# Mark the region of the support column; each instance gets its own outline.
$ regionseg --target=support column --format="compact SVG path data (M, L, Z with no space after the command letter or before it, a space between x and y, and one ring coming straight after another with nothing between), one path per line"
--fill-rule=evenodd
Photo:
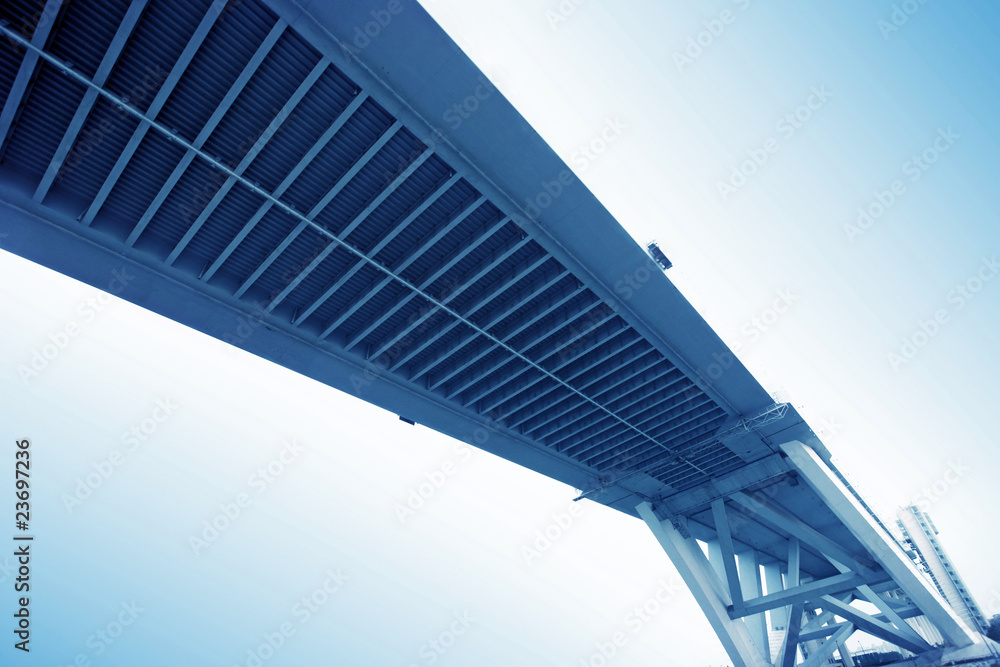
M838 648L838 652L839 652L844 664L844 667L856 667L851 654L846 645L846 641L841 641Z
M685 538L668 522L662 521L656 516L650 503L644 502L637 506L637 513L645 522L664 550L698 603L722 643L735 667L772 667L761 655L742 620L730 618L728 610L731 601L719 578L694 538Z
M876 524L868 512L862 507L814 450L797 441L791 441L780 446L802 478L823 500L826 505L869 551L871 555L893 579L913 602L933 623L951 644L957 647L967 647L977 642L977 636L971 633L937 593L929 587L911 562L887 533Z
M729 589L725 570L723 553L720 543L718 539L714 539L707 542L708 560L728 594L729 594Z
M742 596L745 601L763 596L763 590L760 577L759 560L759 554L752 550L738 554L737 559ZM766 660L770 660L770 647L765 612L761 612L744 618L751 636L757 644L761 653Z
M734 611L742 616L744 609L744 600L737 567L736 556L724 500L718 499L712 502L712 511L719 544L721 548L725 575Z
M766 590L766 594L781 592L783 588L781 569L781 563L777 561L773 561L764 565L764 581ZM778 608L766 612L769 623L767 627L769 631L768 637L770 646L770 632L784 632L788 622L788 608ZM771 658L777 660L779 656L776 655Z
M794 667L798 645L798 640L802 625L803 605L801 601L795 601L790 607L786 607L788 620L782 645L775 662L776 667ZM800 546L797 538L791 537L789 541L788 571L785 586L786 590L799 586L800 580L799 564L800 560Z
M818 652L823 644L821 640L812 639L800 643L800 649L804 657L808 659ZM818 614L814 610L806 609L803 615L803 624L808 624L817 618Z

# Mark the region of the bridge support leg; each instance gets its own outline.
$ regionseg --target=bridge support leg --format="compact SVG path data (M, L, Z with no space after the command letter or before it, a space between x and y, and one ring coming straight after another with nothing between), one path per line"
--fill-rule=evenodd
M888 531L850 489L836 471L807 446L795 440L781 446L794 477L805 482L826 509L857 539L849 545L838 543L810 526L806 520L760 493L730 488L699 507L712 510L710 516L702 513L703 528L709 528L705 551L688 529L688 519L667 504L658 511L668 512L669 520L662 520L650 501L635 507L694 595L735 666L756 667L771 664L765 613L770 615L773 629L784 628L783 644L774 656L775 667L795 667L800 649L803 657L799 667L813 667L827 663L837 651L845 664L853 664L844 642L856 631L866 632L919 655L932 648L905 620L920 614L942 635L946 643L959 649L979 642L911 563ZM756 521L787 537L788 556L773 553L773 543L764 568L767 595L761 585L759 554L733 532L749 521ZM811 558L824 557L838 574L825 574L819 578L799 572L803 546L809 550ZM851 604L856 600L876 606L876 613ZM905 602L885 593L898 589L907 597Z
M737 555L739 573L743 599L748 600L762 597L763 591L760 574L759 554L753 550L741 553ZM765 660L770 661L770 649L765 612L761 612L744 618L751 635Z
M801 643L801 650L803 655L808 659L818 652L824 642L820 640L809 640ZM805 609L802 618L803 623L807 624L816 620L819 615L814 609Z
M708 560L728 593L729 591L727 577L724 564L725 558L724 559L722 548L718 539L714 539L707 542Z
M780 562L772 561L763 565L765 589L767 594L777 593L784 589ZM780 607L767 612L768 622L768 636L770 641L771 632L784 632L788 624L789 607ZM776 665L781 656L779 649L779 653L771 656Z
M846 645L846 641L842 641L839 646L838 650L845 666L846 667L856 667L851 654Z
M775 661L776 667L791 667L795 665L804 610L803 603L797 600L789 606L784 608L784 616L786 623L782 644ZM799 563L800 559L800 545L797 538L791 537L789 541L789 552L787 562L788 569L785 589L796 589L800 583Z
M660 521L649 502L644 502L637 506L637 512L646 523L694 596L719 638L733 663L733 667L771 667L756 646L745 623L740 619L731 619L727 608L733 603L725 587L694 538L685 538L667 521Z
M910 560L891 537L861 505L837 476L813 450L799 441L791 441L780 446L797 472L822 499L826 505L862 544L866 545L873 559L887 572L914 604L937 628L949 643L957 647L965 647L977 643L977 638L954 613L943 599L927 585ZM908 627L903 633L909 634ZM912 639L905 635L904 640Z

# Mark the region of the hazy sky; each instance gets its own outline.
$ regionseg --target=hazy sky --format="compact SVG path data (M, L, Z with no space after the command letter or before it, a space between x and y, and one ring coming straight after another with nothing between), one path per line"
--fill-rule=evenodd
M668 2L486 3L434 0L424 5L551 145L562 155L639 243L656 237L675 265L667 274L769 390L799 407L856 483L886 515L910 500L924 501L942 532L941 538L988 613L1000 612L1000 575L994 567L998 521L975 509L987 506L1000 469L995 387L1000 364L1000 279L1000 192L996 157L1000 142L996 111L1000 98L1000 47L995 38L1000 12L995 3L889 2L804 3L743 1L700 3ZM598 137L609 118L627 127L592 160L581 151ZM783 314L772 309L781 296L792 303Z
M940 538L987 615L1000 612L995 482L1000 465L995 408L1000 326L998 135L1000 11L987 2L897 4L896 26L891 2L804 3L779 2L433 1L425 6L640 243L655 237L675 265L668 275L769 390L799 407L861 490L884 515L909 502L923 502L941 531ZM8 465L16 438L31 438L33 462L33 650L30 664L61 665L360 665L576 665L592 659L620 631L627 640L609 665L723 665L727 657L671 566L642 523L586 501L573 506L574 490L437 434L81 285L0 251L0 358L7 374L0 391ZM18 370L73 326L76 332L36 376ZM13 559L0 557L0 589L7 619Z

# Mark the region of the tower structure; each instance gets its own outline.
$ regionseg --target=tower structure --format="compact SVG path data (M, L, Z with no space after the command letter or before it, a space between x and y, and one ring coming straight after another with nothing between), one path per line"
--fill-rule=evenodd
M985 634L988 628L985 618L937 537L938 530L928 514L914 504L897 510L897 526L901 532L904 544L923 572L927 574L941 595L968 627Z

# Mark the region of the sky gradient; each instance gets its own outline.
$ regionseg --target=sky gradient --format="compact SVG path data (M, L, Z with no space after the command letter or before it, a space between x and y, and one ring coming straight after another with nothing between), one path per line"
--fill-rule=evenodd
M988 2L851 2L823 5L783 2L432 1L423 5L640 244L655 238L673 262L669 277L772 394L797 406L865 497L886 517L903 504L921 503L941 530L940 539L987 616L1000 612L997 521L991 512L1000 463L995 397L1000 368L1000 191L998 177L1000 85L1000 8ZM62 665L310 665L575 665L595 659L619 631L626 640L609 665L726 665L726 656L689 593L642 523L587 501L573 506L574 490L376 408L0 251L0 357L6 376L0 387L8 462L14 437L32 440L36 543L33 652L29 664ZM36 375L20 370L62 333L68 342ZM0 560L0 587L9 592L11 561ZM5 665L13 654L6 641L0 649Z

